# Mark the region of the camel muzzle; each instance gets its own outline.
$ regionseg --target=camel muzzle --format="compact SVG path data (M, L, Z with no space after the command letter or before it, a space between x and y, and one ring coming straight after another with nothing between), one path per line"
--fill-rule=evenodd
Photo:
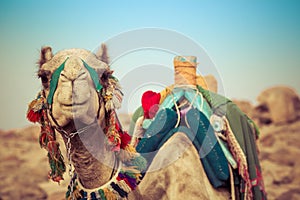
M64 69L66 61L70 58L67 58L54 72L52 75L50 82L50 89L49 94L47 98L47 102L51 109L51 106L53 102L53 97L57 88L58 83L61 73ZM87 70L89 73L92 80L94 84L95 89L99 94L103 87L100 82L98 76L97 72L84 61L82 60L84 66Z

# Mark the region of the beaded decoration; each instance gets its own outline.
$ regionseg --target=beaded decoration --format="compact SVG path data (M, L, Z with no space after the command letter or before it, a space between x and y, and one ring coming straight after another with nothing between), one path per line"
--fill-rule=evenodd
M39 140L40 146L48 151L48 156L49 164L51 169L49 172L48 177L54 181L59 183L63 178L63 174L66 170L62 154L59 147L59 143L56 140L55 130L51 125L48 119L46 108L46 99L39 93L36 99L32 101L29 105L27 113L27 119L34 123L39 123L41 127L41 131L40 133Z
M107 137L107 143L111 151L115 152L120 163L120 167L117 172L115 176L107 183L99 188L92 189L87 189L83 187L78 179L76 173L73 177L67 191L66 196L67 199L72 199L71 192L72 190L74 198L98 200L97 199L113 200L122 198L127 197L128 193L135 189L141 180L139 179L142 177L141 173L146 169L147 165L146 159L136 152L135 148L130 144L131 136L126 132L121 129L119 125L116 121L116 114L114 110L109 112L108 127L105 131ZM73 190L70 189L73 184Z
M72 197L83 199L88 196L91 199L119 199L127 196L130 191L134 190L140 181L142 171L146 170L147 164L146 159L136 152L135 148L130 144L131 136L126 132L121 129L120 125L116 121L116 114L113 109L107 111L108 118L106 122L108 126L105 130L106 136L106 142L111 151L115 152L120 163L121 167L113 178L106 184L92 191L84 188L79 181L76 174L74 176L71 181L70 185L66 194L66 199L72 199ZM40 146L48 151L49 164L51 169L48 176L50 178L54 181L59 183L63 178L63 174L66 170L65 164L59 146L59 144L56 140L55 131L48 118L47 114L46 99L39 93L36 99L29 104L27 115L28 120L34 123L39 123L41 126L41 131L39 139ZM74 186L72 191L70 186Z
M92 189L87 189L83 187L80 183L76 174L73 177L67 191L66 195L66 199L71 200L72 198L70 185L73 185L73 197L81 199L102 200L113 200L127 197L130 192L136 188L140 181L141 176L141 172L146 169L146 160L142 156L138 155L133 158L127 161L122 163L122 166L118 170L116 174L109 182L98 188Z

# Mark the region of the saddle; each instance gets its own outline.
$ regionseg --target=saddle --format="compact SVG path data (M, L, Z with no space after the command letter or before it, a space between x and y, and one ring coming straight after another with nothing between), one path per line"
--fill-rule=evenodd
M197 150L201 161L208 178L213 187L217 188L230 185L231 188L235 190L236 199L267 199L266 193L264 187L260 164L258 158L255 140L259 137L259 131L254 122L246 115L230 100L225 97L204 89L199 85L194 88L187 90L178 89L178 91L168 88L159 93L161 98L151 102L158 105L153 118L145 115L150 113L142 106L137 109L133 115L129 131L135 139L136 128L142 126L137 139L138 142L136 148L148 161L149 166L156 153L165 142L177 132L183 132L190 139ZM180 103L187 102L186 106L180 107ZM233 177L230 177L230 171L233 171ZM137 126L140 119L144 121ZM220 135L226 140L220 139Z
M163 145L169 139L177 132L183 132L192 142L199 154L199 158L201 161L205 171L211 184L216 188L223 186L227 186L229 178L229 169L227 160L209 120L212 113L212 111L204 98L196 91L190 88L176 88L168 95L166 97L160 104L157 112L152 119L144 119L143 126L146 129L143 136L136 147L137 152L141 153L148 161L149 166L156 153ZM178 105L185 105L178 109Z

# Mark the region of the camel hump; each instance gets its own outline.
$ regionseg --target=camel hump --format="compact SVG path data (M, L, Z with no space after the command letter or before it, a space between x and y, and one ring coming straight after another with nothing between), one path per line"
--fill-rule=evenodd
M187 198L193 200L201 199L206 200L212 199L221 200L229 199L230 193L225 188L216 189L212 187L208 179L202 164L198 156L198 152L186 134L182 132L177 132L172 137L167 140L159 150L153 160L143 180L138 187L143 200L158 199L183 199Z

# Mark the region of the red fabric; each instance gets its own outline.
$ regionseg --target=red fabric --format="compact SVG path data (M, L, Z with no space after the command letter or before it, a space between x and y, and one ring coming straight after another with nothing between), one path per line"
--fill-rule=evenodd
M34 112L32 109L28 111L27 115L27 119L31 122L35 123L40 121L41 116L42 116L40 112Z
M120 146L122 150L123 149L129 144L130 140L131 142L131 137L126 131L122 131L118 123L115 124L116 129L120 136L121 142Z
M154 118L156 114L159 109L159 104L155 104L150 108L149 113L149 117L150 119Z
M159 107L159 104L161 96L160 93L158 93L151 91L146 91L142 96L142 107L144 111L144 117L149 119L154 117Z
M131 136L126 132L122 132L124 133L120 133L121 141L121 149L124 149L128 144L131 140Z
M116 124L115 122L115 127L118 132L121 132L121 129L118 122Z

